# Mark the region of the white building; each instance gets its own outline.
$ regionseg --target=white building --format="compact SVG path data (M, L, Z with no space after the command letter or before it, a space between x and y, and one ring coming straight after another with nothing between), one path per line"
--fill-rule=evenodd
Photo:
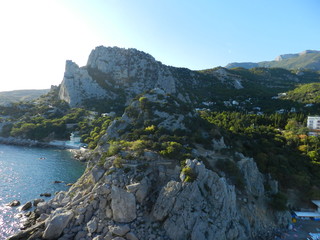
M309 135L313 135L314 136L319 134L320 132L320 116L308 116L307 123L307 128L309 128Z
M311 130L320 130L320 116L308 116L307 123L307 127Z

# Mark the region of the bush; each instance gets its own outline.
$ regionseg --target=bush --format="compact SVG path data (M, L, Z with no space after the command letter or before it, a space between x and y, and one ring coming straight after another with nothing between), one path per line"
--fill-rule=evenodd
M191 168L187 166L182 169L182 173L184 173L185 177L184 182L192 182L197 179L195 178L197 177L192 168Z
M229 178L234 185L240 189L243 189L244 187L244 180L242 175L237 165L234 161L230 160L227 160L219 159L216 164L216 167L220 170L224 172Z
M272 200L271 198L270 206L275 210L279 211L283 211L287 210L287 196L284 194L280 192L279 192L276 194L272 195Z
M113 156L120 152L121 148L121 147L118 143L114 142L115 143L111 143L109 148L107 152L107 155L108 157Z
M160 151L160 154L165 157L172 158L180 158L182 147L183 146L179 143L175 142L166 142L162 144L162 147L166 149Z

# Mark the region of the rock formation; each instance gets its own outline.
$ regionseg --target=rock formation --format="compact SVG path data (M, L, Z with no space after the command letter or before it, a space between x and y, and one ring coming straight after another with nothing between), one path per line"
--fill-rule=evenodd
M59 93L60 99L64 100L69 103L71 107L81 105L84 100L93 99L114 99L119 97L119 94L124 94L125 102L129 101L136 95L148 90L158 87L163 89L168 93L176 93L176 80L168 67L158 62L150 55L135 49L124 49L99 46L92 51L90 55L86 66L81 68L71 61L66 61L66 67L64 76Z

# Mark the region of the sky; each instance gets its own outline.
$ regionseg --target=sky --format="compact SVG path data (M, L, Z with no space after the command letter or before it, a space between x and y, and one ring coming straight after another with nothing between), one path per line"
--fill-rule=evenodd
M23 89L48 89L52 85L59 85L63 79L66 60L72 60L80 66L86 65L89 54L97 46L116 46L124 48L135 48L150 54L164 64L179 67L184 67L194 70L206 69L226 65L231 62L253 62L273 60L277 55L289 53L297 53L308 49L315 50L320 50L320 0L217 0L64 0L0 0L0 91L5 91Z

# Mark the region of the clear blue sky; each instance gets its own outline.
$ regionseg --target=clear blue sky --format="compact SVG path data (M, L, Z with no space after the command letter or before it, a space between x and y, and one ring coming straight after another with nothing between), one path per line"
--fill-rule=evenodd
M236 62L273 60L278 55L288 53L296 53L307 49L320 50L320 0L199 0L195 1L187 0L56 0L11 0L0 2L0 53L1 79L0 90L48 88L52 85L57 85L62 81L65 62L69 58L81 66L85 65L91 50L99 45L129 48L136 48L150 54L163 63L169 65L194 69L203 69L226 65L231 62Z

